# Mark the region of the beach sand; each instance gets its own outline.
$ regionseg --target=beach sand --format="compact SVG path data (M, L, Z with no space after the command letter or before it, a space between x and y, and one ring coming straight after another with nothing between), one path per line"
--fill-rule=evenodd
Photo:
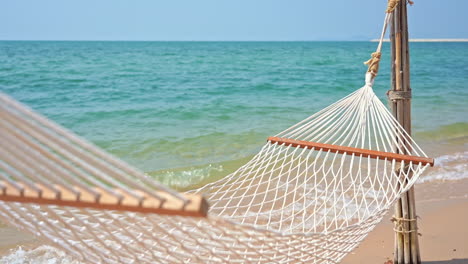
M420 247L423 264L455 264L468 263L468 179L454 181L443 181L420 184L416 185L418 224L420 236ZM343 261L344 264L372 263L382 264L389 260L393 260L393 252L394 238L393 225L390 221L393 212L391 211L384 219L369 235L354 252L350 253Z
M434 181L416 184L417 206L417 211L420 218L419 221L420 245L423 263L430 264L455 264L468 263L468 179L452 181ZM382 264L393 258L393 225L390 221L392 211L384 219L356 250L349 254L342 263L346 264L373 263ZM10 254L20 246L27 251L42 245L41 241L28 234L0 223L0 256L5 256Z
M11 227L7 226L0 222L0 257L9 254L13 250L19 247L26 249L31 249L36 247L41 243L38 239L28 233L23 232Z

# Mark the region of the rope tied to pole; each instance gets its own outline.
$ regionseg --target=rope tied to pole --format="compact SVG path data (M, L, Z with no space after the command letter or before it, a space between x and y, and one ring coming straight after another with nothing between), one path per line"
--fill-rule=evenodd
M410 219L406 218L402 218L394 216L389 220L392 222L413 222L418 220L415 218Z
M398 5L400 1L401 0L388 0L388 4L387 6L386 13L392 13ZM410 0L406 0L407 3L412 6L413 4L414 6L414 1Z
M395 102L393 101L400 100L410 100L412 97L411 89L410 91L398 91L390 90L388 91L387 92L387 96L389 100Z
M378 74L379 68L379 64L381 57L381 52L375 52L371 54L371 58L368 61L364 62L364 64L369 66L367 72L371 73L374 77L375 76Z
M387 6L386 13L392 13L394 11L398 4L400 0L388 0L388 4Z
M393 230L398 233L408 234L410 233L417 232L418 230L418 228L409 230L405 230L404 226L403 225L404 222L408 222L408 223L417 221L417 219L416 218L412 219L402 218L393 216L393 217L389 220L395 224L395 226Z

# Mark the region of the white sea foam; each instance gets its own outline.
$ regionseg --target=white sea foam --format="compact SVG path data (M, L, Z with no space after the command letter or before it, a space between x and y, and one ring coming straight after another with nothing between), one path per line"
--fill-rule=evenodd
M468 178L468 151L445 155L435 158L435 166L426 173L420 178L418 182L421 183L434 181L441 180L447 181L448 180L459 180Z
M44 245L32 250L25 250L20 247L8 255L0 258L0 264L63 264L79 264L83 263L76 260L69 256L64 252L51 246Z
M222 165L214 165L210 164L206 166L198 168L192 168L187 170L175 171L166 171L155 175L156 179L162 183L166 185L178 188L186 188L191 186L205 181L211 177L213 173L218 173L223 171L224 169Z

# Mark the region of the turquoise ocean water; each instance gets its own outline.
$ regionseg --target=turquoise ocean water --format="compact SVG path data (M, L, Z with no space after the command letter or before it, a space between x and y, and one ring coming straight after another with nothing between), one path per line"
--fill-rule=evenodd
M165 183L179 189L187 189L224 176L238 167L256 152L264 143L267 137L275 134L363 86L366 67L362 64L375 49L377 43L363 42L32 42L2 41L0 45L0 90L27 104L48 117ZM468 159L468 43L411 43L413 103L413 134L431 156L439 157L441 163L454 168L436 172L449 175L455 171L455 177L467 177L466 166ZM389 86L389 67L388 44L385 44L382 66L374 88L383 101Z

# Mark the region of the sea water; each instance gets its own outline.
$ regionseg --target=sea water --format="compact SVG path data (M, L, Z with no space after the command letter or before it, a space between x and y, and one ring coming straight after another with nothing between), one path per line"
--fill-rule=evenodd
M0 91L6 93L162 182L178 189L189 189L220 178L233 171L252 156L266 141L266 137L274 135L361 87L364 83L365 67L362 62L368 59L377 44L368 42L74 42L1 41L0 46ZM468 135L468 43L411 43L411 81L413 93L413 135L427 149L430 156L458 159L466 164ZM374 89L379 97L386 103L385 93L390 88L388 43L383 48L383 58Z

